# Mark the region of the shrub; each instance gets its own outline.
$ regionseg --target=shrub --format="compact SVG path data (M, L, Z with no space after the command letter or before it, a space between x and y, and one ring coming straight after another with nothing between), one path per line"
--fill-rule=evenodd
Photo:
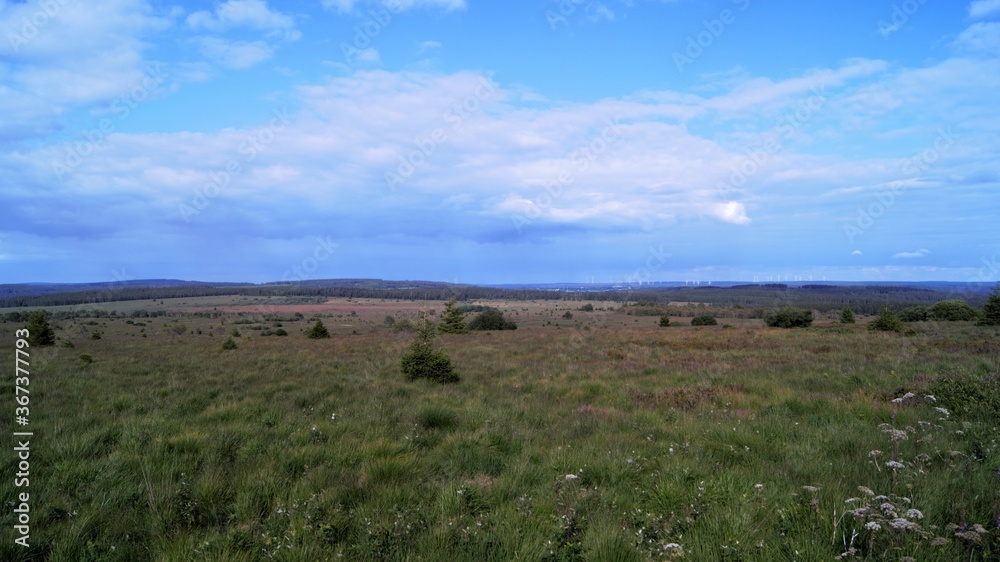
M592 304L588 303L583 305L578 309L578 310L586 312L590 312L594 310L594 306Z
M413 323L408 319L403 319L394 323L392 328L395 333L404 332L411 332L415 330Z
M561 316L565 319L572 319L573 317L572 313L570 311L567 311Z
M667 315L662 315L659 320L659 326L662 327L668 327L670 324L669 316Z
M975 320L978 316L978 311L967 303L961 300L954 299L941 301L931 306L928 310L928 314L932 320L941 321L964 321Z
M278 328L280 329L275 330L274 335L279 336L286 336L289 334L282 328Z
M421 378L426 378L441 383L454 383L460 380L459 374L455 373L449 357L441 351L434 348L432 341L436 330L425 319L409 349L400 360L400 370L411 381Z
M924 306L911 306L900 312L899 317L902 322L918 322L927 321L929 317L928 311L928 307Z
M868 330L885 331L890 331L901 332L904 326L901 320L897 317L888 304L885 304L877 318L868 324Z
M79 356L79 358L83 364L91 364L93 361L93 357L89 354L84 353Z
M984 375L969 373L960 373L940 377L931 384L929 391L943 407L952 413L964 417L980 418L991 421L1000 416L1000 375Z
M710 326L717 325L718 323L715 317L707 314L703 314L694 317L691 322L691 326Z
M770 314L765 317L765 321L768 326L784 328L809 327L813 320L813 314L811 310L798 309L794 308L784 308L774 313Z
M98 340L102 339L102 337L101 332L97 331L93 331L91 334L90 339L93 340Z
M517 328L515 323L506 319L500 311L495 309L489 309L476 316L468 325L468 329L473 330L512 330Z
M54 331L48 323L45 311L40 309L32 313L28 321L27 328L29 332L27 340L30 346L51 346L55 344L55 336Z
M465 313L460 310L456 305L456 301L454 297L445 304L445 309L442 314L440 322L438 326L439 331L443 333L458 334L465 334L468 330L464 320Z
M222 350L233 350L237 349L237 345L235 341L232 337L228 337L221 346Z
M313 339L331 338L329 331L318 318L315 323L306 334L308 338Z
M986 303L983 308L982 314L979 323L981 325L1000 325L1000 284L998 284L991 293Z
M852 310L848 307L845 307L842 309L840 322L844 324L855 324L855 316Z

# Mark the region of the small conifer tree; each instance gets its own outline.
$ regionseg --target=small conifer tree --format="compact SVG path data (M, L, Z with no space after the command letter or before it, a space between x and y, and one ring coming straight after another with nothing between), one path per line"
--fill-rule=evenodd
M307 333L307 337L311 339L322 339L331 337L329 332L327 329L318 318L316 322Z
M855 316L852 310L848 307L844 307L842 310L840 322L844 324L855 324Z
M40 309L33 313L29 319L27 327L29 334L27 339L30 346L51 346L55 344L55 336L54 331L48 323L46 314L44 310Z
M445 304L445 309L442 314L440 323L438 325L438 329L441 333L460 334L467 333L468 329L464 320L465 314L459 308L456 303L454 296L450 301Z
M902 322L892 310L888 304L885 304L877 318L867 325L869 330L886 331L892 331L901 332L904 327Z
M1000 282L991 293L982 311L979 323L981 325L1000 325Z
M435 326L429 323L425 315L422 325L417 329L417 335L409 349L402 357L400 363L401 372L411 381L421 378L426 378L441 383L454 383L460 380L459 374L455 373L449 357L441 351L434 348L433 341L435 334Z

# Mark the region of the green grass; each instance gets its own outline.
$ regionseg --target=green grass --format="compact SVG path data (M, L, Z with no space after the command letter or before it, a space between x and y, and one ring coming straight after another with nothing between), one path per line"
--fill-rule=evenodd
M1000 457L996 412L1000 349L998 330L964 323L927 325L908 337L821 321L803 330L767 329L758 321L731 320L737 328L656 327L658 317L636 319L616 312L573 312L586 329L544 324L562 311L506 302L519 330L439 336L434 344L449 354L463 381L453 385L404 380L398 362L414 335L381 327L384 306L344 327L331 320L331 340L307 340L308 319L284 323L290 337L262 337L246 323L236 350L220 349L233 323L190 315L142 319L144 331L123 319L57 320L57 337L76 346L31 349L32 548L13 546L12 512L0 516L2 560L470 560L666 560L683 555L686 560L830 560L853 547L859 560L983 560L1000 558ZM888 502L920 511L919 529L866 531L865 524L890 521L847 511ZM3 360L12 363L15 324L0 324ZM0 480L3 498L14 498L13 477ZM4 454L0 472L16 473L16 458ZM0 402L15 407L10 383L0 389ZM917 397L893 404L908 391ZM938 391L938 403L923 396Z

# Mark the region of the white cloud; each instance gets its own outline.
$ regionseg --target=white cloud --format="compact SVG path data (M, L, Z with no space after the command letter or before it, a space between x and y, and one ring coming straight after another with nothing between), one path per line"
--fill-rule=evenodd
M854 255L862 255L862 252L859 250L855 250L851 252L853 256Z
M224 32L234 28L247 28L266 32L271 37L279 37L289 41L299 40L301 33L295 29L295 23L292 17L271 10L264 0L229 0L217 6L214 12L202 11L195 12L189 15L186 21L189 27L196 30L206 30L218 33Z
M348 13L352 11L356 5L361 3L378 5L397 12L419 7L436 7L448 10L457 10L466 8L465 0L322 0L322 6L329 10L335 10L341 13Z
M603 20L608 21L614 21L616 18L614 11L609 8L604 4L600 2L591 2L585 8L588 19L593 22L598 22Z
M224 66L237 69L248 68L267 60L273 56L273 48L264 41L255 41L251 42L241 41L231 41L216 37L202 37L197 40L202 53L209 59Z
M380 56L377 49L370 47L355 53L353 60L360 63L371 64L380 63Z
M441 42L430 40L426 41L422 41L417 44L418 51L417 52L418 54L422 54L427 51L433 49L440 49L442 46Z
M983 54L994 58L1000 50L1000 23L996 22L980 22L972 25L961 33L956 39L955 44L958 48L970 52Z
M930 253L930 251L926 249L921 249L914 252L901 252L891 256L895 259L905 259L918 258L923 257Z
M747 216L743 203L735 201L730 201L717 204L712 208L712 214L718 219L729 223L742 225L749 224L752 220Z
M1000 0L973 0L968 9L970 17L975 18L982 18L987 17L995 13L1000 12Z
M142 83L144 75L144 52L148 46L144 39L145 34L161 31L170 26L170 17L156 14L141 0L109 0L97 3L44 2L36 0L17 4L0 3L0 29L7 31L0 47L0 110L0 139L47 133L58 127L56 119L72 108L104 103L125 94Z

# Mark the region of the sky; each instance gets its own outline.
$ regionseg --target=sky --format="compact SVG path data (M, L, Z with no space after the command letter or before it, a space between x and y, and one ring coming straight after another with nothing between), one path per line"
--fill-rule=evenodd
M836 2L737 0L291 0L227 0L223 2L150 2L139 0L0 0L0 283L121 281L143 279L261 282L341 278L413 279L468 283L836 280L840 281L1000 281L1000 0L847 0Z

